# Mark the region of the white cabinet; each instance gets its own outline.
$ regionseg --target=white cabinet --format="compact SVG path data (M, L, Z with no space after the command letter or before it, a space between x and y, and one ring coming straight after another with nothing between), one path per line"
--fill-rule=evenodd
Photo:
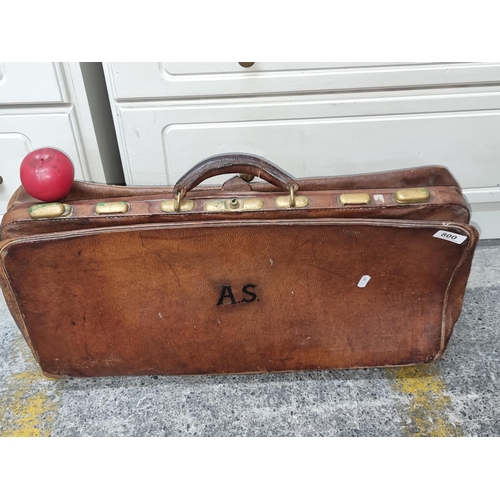
M75 63L0 63L0 174L4 180L0 187L0 216L5 212L7 202L14 191L20 186L19 167L24 156L31 151L43 147L53 147L63 150L74 162L76 179L103 182L119 182L121 178L120 160L110 114L106 88L100 65L96 63L79 64ZM108 117L106 125L106 109Z
M114 96L118 99L145 99L228 96L259 96L273 94L301 94L313 92L349 91L354 90L369 89L441 86L481 84L500 82L500 64L462 63L261 63L255 63L249 68L244 68L237 63L162 63L112 63L108 68Z
M54 63L0 63L0 105L46 104L47 103L60 103L69 102L67 94L62 81L61 68Z
M203 158L219 153L238 152L257 154L274 162L297 177L354 174L433 164L446 165L461 183L472 205L474 223L480 227L482 238L500 237L500 87L500 64L390 64L370 66L362 64L257 63L249 69L235 63L112 63L105 67L127 184L146 185L172 185L182 174ZM217 183L224 179L216 178L208 182Z

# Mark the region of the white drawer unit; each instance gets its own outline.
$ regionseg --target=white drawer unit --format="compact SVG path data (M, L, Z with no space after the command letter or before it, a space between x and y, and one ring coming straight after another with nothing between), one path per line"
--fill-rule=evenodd
M232 152L250 153L265 157L298 177L354 174L434 164L447 166L465 189L473 210L473 221L480 228L482 238L500 238L500 142L497 137L500 130L500 65L462 64L449 65L446 78L439 72L440 64L411 65L406 63L379 65L371 68L360 63L349 65L285 63L260 63L259 76L269 74L268 91L259 91L259 83L244 97L238 89L247 68L233 68L239 63L158 63L155 68L169 68L169 72L199 85L198 96L188 94L194 87L179 85L175 90L164 83L160 86L152 80L153 64L111 63L105 67L127 184L160 185L172 184L195 163L214 154ZM309 91L296 96L287 91L291 88L285 85L279 94L271 96L271 86L277 92L280 72L296 75L295 87L309 80ZM338 75L356 72L365 74L350 91L338 86ZM313 72L330 74L329 92L313 92ZM218 89L202 84L207 78L223 74L227 77ZM374 75L386 71L385 85ZM427 81L420 79L422 69L429 71ZM412 81L409 75L415 70L420 76ZM225 178L215 178L207 182L218 183ZM128 77L128 88L125 83L124 74Z
M347 91L367 89L395 88L489 84L500 81L500 64L460 63L299 63L254 63L250 68L244 68L238 63L112 63L108 68L114 96L118 99L153 99L224 96L259 96L273 94L301 94L315 92Z
M4 181L0 185L0 216L5 213L7 201L20 185L19 167L24 156L32 150L44 147L53 147L63 150L74 162L76 179L101 182L121 182L120 160L110 114L106 88L100 65L96 63L81 65L77 63L0 63L0 175ZM106 106L108 119L103 111L102 105ZM91 110L92 103L97 110Z
M49 103L58 103L71 102L63 84L63 79L60 65L53 63L12 63L0 63L0 105L44 104Z

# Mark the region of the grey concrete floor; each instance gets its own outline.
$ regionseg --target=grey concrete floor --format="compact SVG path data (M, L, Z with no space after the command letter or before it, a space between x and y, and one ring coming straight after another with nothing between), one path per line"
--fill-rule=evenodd
M419 367L290 373L284 374L226 376L162 377L158 376L52 380L42 376L4 303L0 300L0 435L7 436L461 436L499 436L500 429L500 241L481 242L476 252L462 312L445 355L439 362Z

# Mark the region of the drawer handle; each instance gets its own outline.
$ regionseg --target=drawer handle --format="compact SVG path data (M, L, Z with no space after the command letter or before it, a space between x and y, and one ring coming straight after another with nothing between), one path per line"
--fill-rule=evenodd
M249 68L251 67L256 63L254 62L240 62L238 63L241 67L245 68Z

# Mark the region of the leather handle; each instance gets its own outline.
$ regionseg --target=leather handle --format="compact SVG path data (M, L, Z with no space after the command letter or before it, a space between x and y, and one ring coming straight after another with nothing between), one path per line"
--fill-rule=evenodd
M260 157L254 155L233 153L213 156L203 160L196 165L180 178L175 185L173 191L173 195L179 199L185 198L186 193L205 180L211 177L223 174L238 173L250 174L262 179L286 191L290 190L297 191L299 187L296 180L278 166Z

